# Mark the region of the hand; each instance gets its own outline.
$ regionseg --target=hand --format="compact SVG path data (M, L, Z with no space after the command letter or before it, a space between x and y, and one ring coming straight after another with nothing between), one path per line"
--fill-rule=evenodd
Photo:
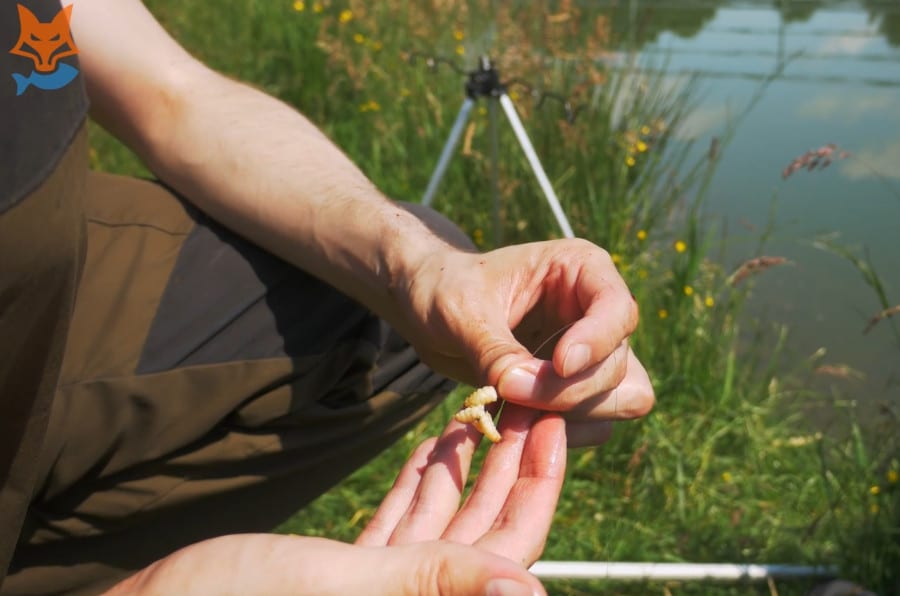
M480 434L468 427L452 421L440 438L426 441L414 452L372 520L353 546L325 539L265 534L225 536L189 546L158 562L114 588L109 594L174 593L187 595L208 593L326 595L378 593L403 594L457 594L532 595L545 593L539 581L525 569L541 555L563 481L566 456L564 424L560 418L508 405L500 428L505 440L491 448L474 488L461 509L458 504Z
M396 545L441 540L473 545L529 566L540 556L549 530L563 480L566 457L565 422L560 418L507 403L499 426L503 440L491 447L471 493L460 509L459 503L473 454L481 437L473 428L451 421L441 438L423 443L410 458L370 523L357 540L357 544L372 546Z
M474 385L494 384L503 400L539 409L566 412L571 444L599 443L608 435L608 425L596 426L595 422L631 418L646 414L654 403L653 391L646 373L626 342L638 322L637 305L607 253L585 240L561 240L505 247L482 255L448 250L435 254L420 264L409 279L400 280L399 295L406 298L411 318L401 330L414 345L425 362L443 372ZM545 360L531 353L544 342L558 336Z

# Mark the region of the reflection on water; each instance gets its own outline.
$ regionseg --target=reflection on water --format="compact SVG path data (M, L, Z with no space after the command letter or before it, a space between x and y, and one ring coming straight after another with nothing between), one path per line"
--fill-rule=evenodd
M874 32L892 46L900 46L900 7L892 0L831 1L827 0L773 0L769 1L697 0L614 0L598 3L606 5L614 30L620 33L620 39L636 43L638 47L658 41L660 34L671 33L685 39L692 38L702 31L708 31L710 22L719 17L719 11L723 9L753 9L769 12L777 18L779 24L791 24L807 22L825 11L840 12L851 12L863 16L869 22L874 24ZM740 22L731 21L729 25L745 32L753 32ZM587 2L594 5L598 2Z
M896 408L900 394L900 352L889 324L882 324L865 336L862 332L870 316L882 309L874 294L849 262L813 247L811 241L823 233L837 233L840 242L867 252L892 304L900 303L900 10L900 3L873 0L854 2L730 2L624 1L604 3L623 57L637 47L642 65L664 65L674 85L688 74L698 76L702 102L680 133L704 148L740 115L736 134L724 152L708 200L708 210L724 218L728 266L757 255L759 237L767 227L773 200L776 208L773 232L763 252L786 256L795 264L767 272L759 280L752 308L755 316L791 324L793 356L809 356L823 347L827 352L820 364L847 365L865 374L865 380L826 381L875 407L889 400ZM781 172L797 155L832 142L852 154L821 171L798 171L785 180Z

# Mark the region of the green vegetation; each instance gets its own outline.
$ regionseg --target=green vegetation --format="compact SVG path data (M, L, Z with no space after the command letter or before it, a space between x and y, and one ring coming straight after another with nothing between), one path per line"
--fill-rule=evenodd
M642 321L632 345L651 373L659 403L647 419L621 424L606 447L571 451L566 487L545 554L547 560L782 563L838 566L842 575L888 594L900 581L900 470L894 429L868 428L869 442L855 420L853 407L807 390L813 362L786 363L782 347L787 330L777 330L775 344L751 341L766 330L740 316L753 286L745 274L762 272L766 265L750 260L740 271L725 271L713 258L715 228L702 214L703 190L715 167L717 147L695 164L671 136L691 107L690 83L674 88L664 78L607 72L597 61L609 40L609 20L595 8L576 16L543 3L444 2L392 0L380 3L243 0L222 4L152 0L147 4L177 38L214 68L255 85L296 106L322 126L390 197L416 202L424 189L462 99L462 77L443 64L431 71L415 52L453 58L470 70L478 54L491 53L505 77L529 83L510 90L576 233L609 249L641 306ZM440 430L462 399L451 399L383 454L284 524L280 530L352 541L367 521L412 447ZM493 243L489 118L480 103L434 203L487 250ZM543 239L560 234L508 126L501 120L498 184L503 242ZM710 584L643 585L581 582L549 582L550 593L714 593ZM118 172L144 174L143 167L98 128L91 129L94 166ZM845 408L851 431L845 437L823 436L805 423L809 403ZM560 104L549 100L539 108L528 89L560 90L581 110L573 122L566 121ZM723 595L768 592L766 584L715 587ZM810 585L784 581L776 585L779 594L803 593Z

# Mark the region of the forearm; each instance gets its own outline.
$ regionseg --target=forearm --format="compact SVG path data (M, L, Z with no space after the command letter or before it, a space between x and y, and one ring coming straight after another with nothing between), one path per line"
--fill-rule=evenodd
M79 45L81 62L91 98L93 117L138 153L156 175L219 221L258 244L338 287L388 319L394 303L388 294L396 281L407 276L422 256L447 247L411 214L384 198L340 150L297 111L259 91L216 74L189 55L162 28L138 0L93 0L78 3L73 12L72 28Z
M192 80L190 93L181 94L171 103L166 135L155 133L152 142L143 142L144 157L156 174L220 222L278 255L320 277L389 318L392 301L389 293L397 279L405 279L421 257L447 247L415 217L382 196L364 174L321 132L294 109L251 88L206 70L201 81Z

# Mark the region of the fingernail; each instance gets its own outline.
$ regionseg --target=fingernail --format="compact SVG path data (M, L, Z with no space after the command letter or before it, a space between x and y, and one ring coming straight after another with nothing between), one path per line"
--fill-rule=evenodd
M536 374L523 368L515 368L502 376L497 388L499 395L505 399L526 399L532 396L536 383Z
M567 378L584 370L589 364L591 353L589 346L582 344L576 344L569 347L566 353L563 364L563 377Z
M506 578L497 578L489 580L485 588L485 596L533 596L537 593L530 585L522 583L512 579Z

